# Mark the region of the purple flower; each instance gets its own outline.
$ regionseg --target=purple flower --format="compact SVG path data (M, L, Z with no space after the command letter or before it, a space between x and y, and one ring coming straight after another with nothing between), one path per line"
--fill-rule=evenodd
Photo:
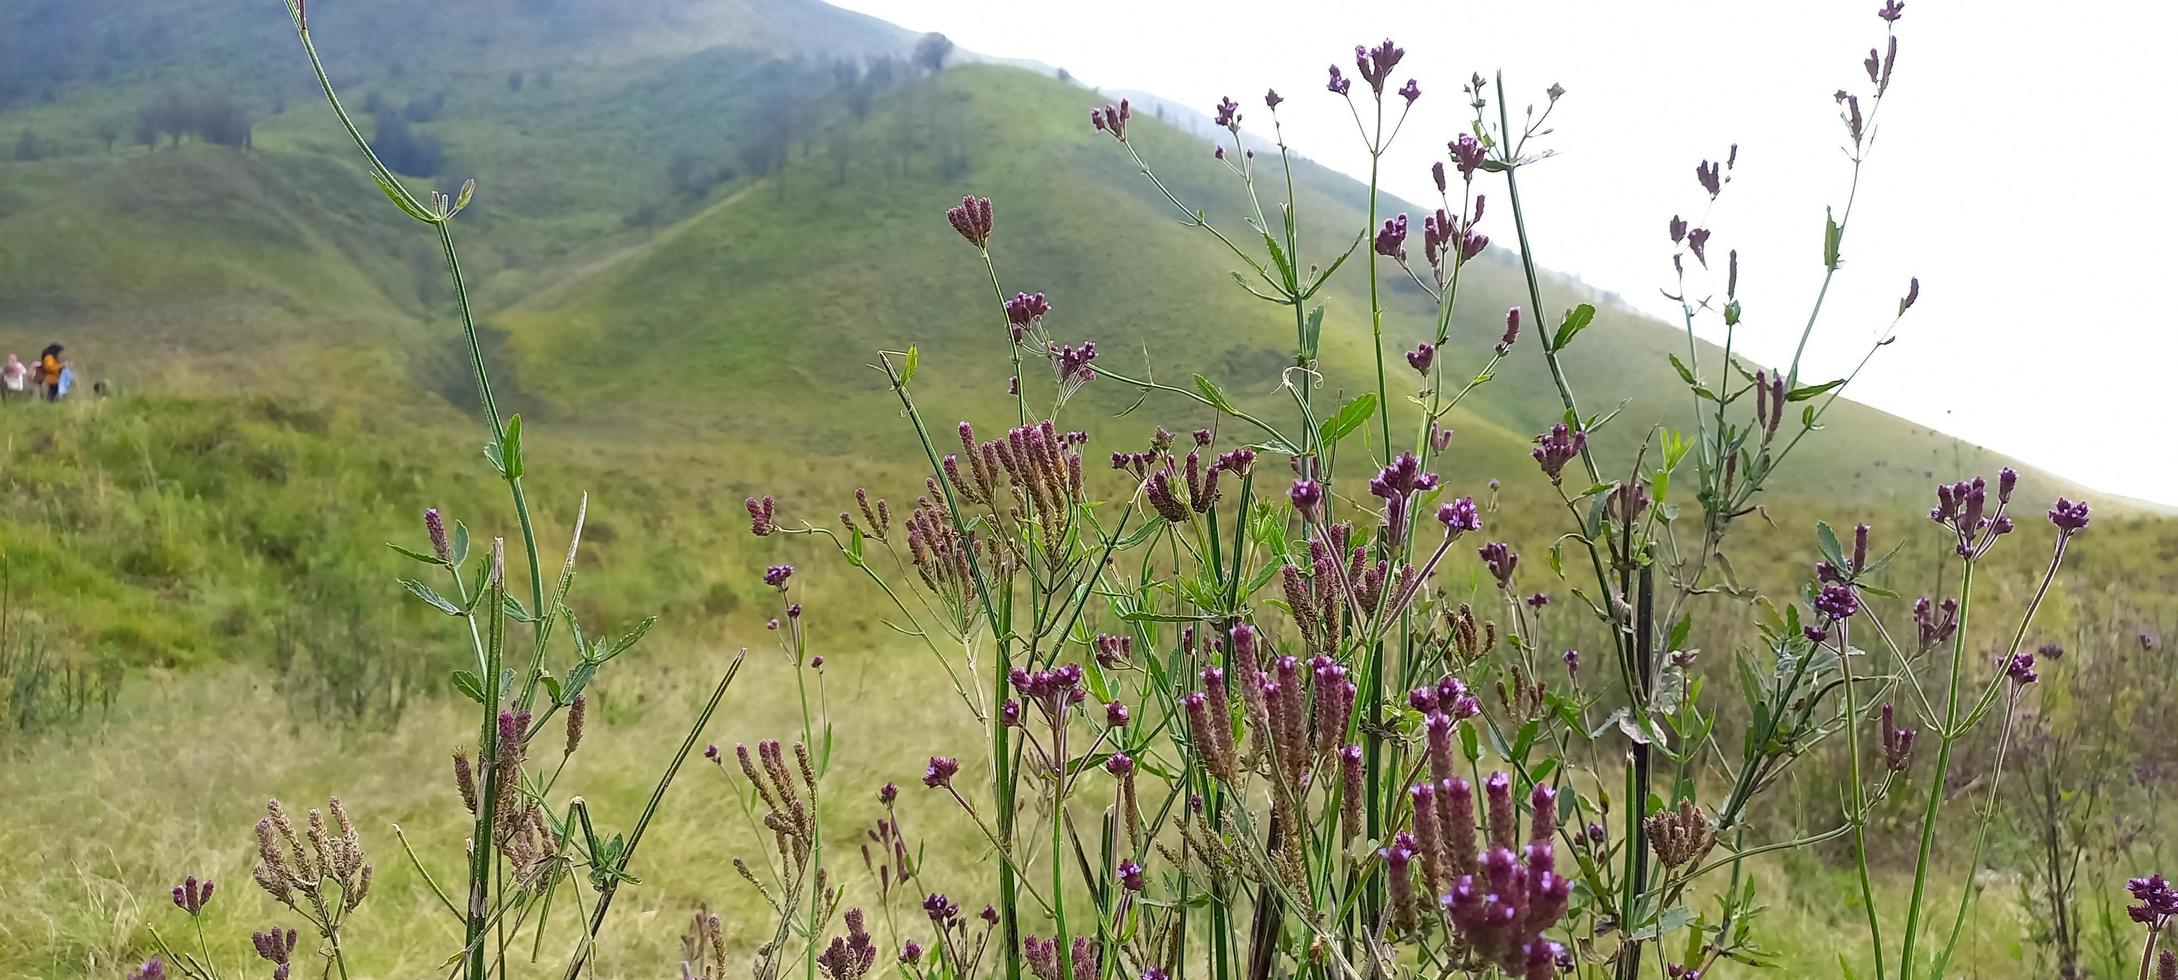
M1554 484L1562 481L1562 471L1566 463L1579 456L1585 445L1586 431L1572 430L1564 423L1558 423L1548 432L1535 438L1536 446L1530 453Z
M1313 521L1320 521L1323 492L1321 484L1313 480L1301 479L1295 481L1289 491L1289 499L1295 508L1307 519Z
M923 952L923 947L911 938L904 943L899 958L899 962L910 965L918 964Z
M129 975L129 980L166 980L167 974L162 960L159 956L155 955L135 969Z
M1121 702L1116 699L1106 704L1106 718L1108 727L1115 728L1123 728L1129 723L1130 717L1127 707Z
M2017 685L2022 686L2033 683L2039 679L2035 669L2036 661L2033 653L2021 650L2008 658L2005 669L2008 677Z
M1713 200L1721 193L1721 172L1718 164L1711 161L1705 160L1698 164L1696 170L1698 182Z
M1117 876L1125 889L1131 892L1142 892L1146 886L1144 868L1132 859L1125 859L1120 862L1116 870Z
M2178 890L2159 873L2146 877L2129 879L2126 889L2139 903L2128 907L2128 914L2135 921L2147 925L2153 930L2159 930L2173 916L2178 914Z
M2089 523L2089 506L2085 501L2073 502L2060 496L2048 514L2048 518L2064 535L2069 536L2083 530Z
M958 773L961 764L955 759L950 757L932 756L927 765L923 781L925 786L930 788L949 787L952 777Z
M214 882L209 879L200 879L194 875L189 875L182 884L172 887L171 896L174 904L191 916L197 916L210 900L214 889Z
M1019 339L1020 329L1029 326L1049 313L1051 308L1043 293L1039 292L1033 294L1019 293L1003 305L1009 320L1016 328L1016 339Z
M1471 133L1462 133L1447 145L1456 167L1464 179L1471 180L1473 173L1485 163L1487 151L1481 142Z
M452 555L443 518L438 508L429 508L423 513L428 536L436 556L440 562L452 562Z
M769 536L777 528L774 522L775 502L771 495L766 495L759 499L753 496L746 499L745 506L751 518L751 534L760 537Z
M1688 230L1687 239L1687 247L1702 264L1706 268L1705 246L1712 234L1708 229L1698 228Z
M1240 127L1240 116L1238 103L1228 97L1222 97L1216 107L1214 119L1214 125L1227 129L1236 135Z
M878 795L879 802L883 805L889 807L897 800L898 788L894 782L888 781L880 789Z
M1568 649L1563 652L1562 657L1570 677L1577 678L1581 661L1580 652L1576 649Z
M1526 604L1532 608L1541 608L1550 604L1551 600L1547 594L1540 592L1536 592L1525 599Z
M1284 99L1273 89L1269 89L1266 93L1264 101L1267 108L1274 110Z
M1405 354L1406 360L1417 373L1426 376L1429 372L1433 363L1437 348L1425 341L1418 344L1417 348Z
M960 204L948 209L946 215L949 222L963 238L980 249L986 248L993 229L993 217L991 200L965 195Z
M1886 701L1881 708L1881 727L1886 768L1895 773L1902 773L1909 767L1912 748L1916 733L1914 729L1898 727L1894 722L1894 707Z
M1814 609L1830 621L1843 621L1855 615L1861 609L1858 597L1852 586L1833 582L1823 586L1813 602Z
M1351 82L1343 76L1338 66L1334 64L1329 67L1329 80L1326 87L1328 91L1344 96L1350 93Z
M1953 531L1957 539L1956 553L1963 558L1977 558L1986 553L1997 538L2013 530L2011 518L2005 514L2004 491L2000 475L2000 498L1994 514L1988 511L1985 481L1980 477L1952 484L1938 485L1938 506L1930 510L1931 519ZM2086 523L2085 503L2079 505L2078 517L2081 527ZM2050 515L2054 524L2058 519L2058 513L2054 508ZM2059 504L2069 506L2069 502L2060 499Z
M1456 533L1482 530L1482 523L1477 506L1472 497L1461 497L1452 502L1441 505L1437 514L1437 519L1446 526L1448 533Z
M1904 4L1903 0L1887 0L1878 11L1878 16L1888 23L1894 23L1901 17Z
M1392 219L1387 219L1377 233L1374 242L1374 249L1377 254L1388 257L1404 259L1403 243L1407 235L1408 217L1402 212Z
M767 566L763 579L766 585L775 588L782 592L786 591L788 581L794 573L794 567L789 564Z
M1518 561L1518 555L1504 542L1492 542L1481 547L1477 552L1501 588L1510 589L1512 577Z
M1669 230L1671 239L1675 245L1681 243L1685 237L1689 227L1687 222L1677 214L1670 219Z
M1901 315L1913 306L1917 301L1920 289L1917 277L1911 277L1909 281L1909 288L1905 296L1900 299L1898 311Z
M1421 93L1416 80L1410 78L1398 92L1410 106L1418 99Z
M1108 104L1100 108L1093 108L1090 113L1093 126L1099 131L1110 133L1114 138L1122 142L1126 140L1126 125L1131 115L1131 110L1128 100L1122 99L1116 107Z
M1519 307L1510 307L1507 312L1505 320L1505 330L1499 342L1495 348L1496 355L1502 357L1509 353L1519 336L1521 321L1521 312Z
M1130 756L1122 752L1115 752L1106 760L1105 769L1112 775L1124 777L1131 774L1135 768L1135 764Z
M1448 189L1444 164L1440 161L1432 164L1431 171L1433 180L1440 193L1444 193Z
M1355 49L1355 60L1358 72L1371 86L1373 91L1380 95L1393 69L1403 57L1404 51L1388 38L1374 48L1358 45Z

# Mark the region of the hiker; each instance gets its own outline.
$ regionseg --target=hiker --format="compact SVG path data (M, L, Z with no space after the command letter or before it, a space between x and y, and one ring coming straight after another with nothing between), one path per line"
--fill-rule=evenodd
M61 344L55 343L48 346L41 355L37 370L37 382L44 390L47 401L57 401L61 396L64 365L60 358L63 348Z
M0 400L8 399L25 391L30 371L29 367L23 364L17 355L11 353L6 355L5 366L0 368Z

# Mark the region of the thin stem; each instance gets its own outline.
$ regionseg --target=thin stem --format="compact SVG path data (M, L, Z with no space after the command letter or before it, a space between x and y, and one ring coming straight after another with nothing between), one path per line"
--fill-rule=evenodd
M1954 633L1945 727L1939 732L1938 753L1922 820L1921 833L1900 963L1900 980L1912 980L1913 962L1938 816L1942 804L1953 744L1957 738L1956 726L1974 574L1976 562L1965 561L1961 584L1958 622Z
M1849 760L1849 784L1852 807L1851 825L1859 884L1868 923L1871 945L1875 959L1877 980L1887 977L1879 917L1872 889L1864 830L1866 806L1861 766L1861 753L1858 735L1859 719L1846 622L1838 623L1837 644L1846 710L1846 730Z

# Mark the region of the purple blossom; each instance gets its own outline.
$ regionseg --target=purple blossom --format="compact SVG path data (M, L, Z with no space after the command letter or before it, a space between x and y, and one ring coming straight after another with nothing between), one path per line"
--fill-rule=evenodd
M2006 675L2017 685L2022 686L2036 682L2038 678L2035 655L2031 652L2019 651L2008 658L2005 667Z
M754 536L763 537L768 536L776 530L775 517L775 501L771 495L766 495L761 498L753 497L746 498L745 507L751 518L751 532Z
M1358 73L1368 82L1375 93L1381 95L1392 71L1403 57L1405 51L1388 38L1374 48L1358 45L1355 49L1355 61Z
M1440 193L1444 193L1447 188L1447 180L1443 162L1439 161L1432 164L1431 171L1433 182Z
M452 555L443 518L438 508L427 508L424 515L428 538L432 545L435 556L442 562L452 562Z
M1338 66L1334 64L1329 67L1329 80L1326 87L1330 92L1344 96L1350 93L1351 82L1343 76Z
M1215 109L1214 125L1227 129L1236 135L1240 127L1240 121L1239 104L1229 97L1222 97Z
M1896 726L1894 720L1894 707L1886 701L1881 708L1881 725L1885 763L1890 772L1902 773L1909 767L1912 749L1916 733L1914 729Z
M1475 532L1482 530L1482 523L1477 506L1472 497L1463 497L1442 505L1438 508L1437 519L1447 527L1448 533Z
M1284 100L1274 89L1269 89L1266 93L1264 100L1266 107L1273 110Z
M1511 589L1511 581L1519 558L1506 542L1493 542L1483 545L1477 552L1501 588Z
M1421 93L1416 80L1411 77L1397 93L1406 100L1406 103L1410 106L1418 99Z
M1105 767L1107 772L1115 776L1125 777L1133 773L1135 768L1135 763L1130 756L1122 752L1115 752L1106 760Z
M1823 586L1813 601L1814 609L1830 621L1841 621L1851 618L1860 610L1858 595L1850 585L1834 582Z
M1675 245L1681 243L1686 236L1689 226L1687 222L1677 214L1670 219L1669 228L1671 240Z
M958 773L960 765L956 758L939 756L932 756L927 765L923 781L925 786L930 788L949 787L952 777Z
M923 952L923 948L916 940L910 939L904 942L898 962L912 966L918 964Z
M1437 348L1425 341L1418 344L1417 348L1405 354L1406 360L1417 373L1426 376L1429 372L1433 363Z
M1878 16L1887 23L1894 23L1901 17L1904 4L1903 0L1887 0L1878 11Z
M2173 916L2178 916L2178 890L2159 873L2151 876L2129 879L2127 890L2138 903L2128 907L2128 914L2135 921L2149 926L2151 930L2159 931Z
M1123 728L1129 723L1130 717L1127 707L1117 699L1106 703L1106 720L1109 728Z
M2060 496L2048 514L2049 519L2066 537L2083 530L2089 523L2089 507L2086 501L2073 502Z
M210 879L200 879L194 875L190 875L180 884L173 887L171 893L173 904L193 917L199 914L212 897L215 883Z
M1546 475L1555 483L1562 482L1562 471L1566 463L1579 456L1585 445L1586 433L1580 430L1571 430L1565 423L1553 425L1552 430L1535 438L1536 445L1531 454Z
M1901 315L1909 309L1917 302L1920 290L1918 278L1913 276L1909 281L1909 289L1900 301L1898 311Z
M1031 326L1043 317L1049 314L1051 307L1042 292L1032 294L1019 293L1003 305L1010 323L1014 325L1016 340L1020 339L1022 329Z
M1704 159L1697 165L1696 172L1698 182L1711 198L1715 199L1721 192L1721 172L1718 164Z
M1521 310L1516 306L1508 309L1505 320L1505 330L1494 350L1497 356L1502 357L1509 353L1519 337L1521 321Z
M765 584L782 592L786 591L788 581L795 571L791 564L769 565L764 573L763 580Z
M1481 142L1471 133L1462 133L1447 145L1457 169L1464 179L1471 180L1473 173L1485 164L1487 151Z
M986 247L993 229L992 205L989 199L965 196L960 204L947 210L946 215L948 220L959 234L971 244L981 249Z
M1386 219L1374 238L1374 250L1377 254L1393 258L1404 259L1403 243L1407 235L1408 217L1403 212L1391 219Z
M1711 232L1707 229L1701 228L1693 228L1687 232L1687 247L1697 259L1706 268L1705 246L1711 236Z
M1123 887L1130 892L1142 892L1147 885L1143 867L1131 859L1124 859L1117 866L1116 873Z
M1524 601L1531 608L1540 608L1550 605L1551 599L1547 594L1540 592L1536 592L1527 597Z
M1126 126L1132 112L1128 100L1122 99L1116 107L1108 104L1100 108L1093 108L1090 114L1092 123L1096 130L1108 133L1121 142L1126 142Z

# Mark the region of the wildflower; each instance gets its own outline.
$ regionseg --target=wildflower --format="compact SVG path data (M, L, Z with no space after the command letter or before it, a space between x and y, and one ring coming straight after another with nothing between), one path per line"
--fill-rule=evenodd
M1384 468L1368 485L1371 494L1385 501L1387 533L1392 540L1404 540L1411 503L1417 494L1434 489L1438 483L1438 474L1421 471L1421 461L1411 452L1404 452Z
M2158 931L2174 916L2178 916L2178 890L2160 874L2145 877L2131 878L2126 887L2137 903L2126 909L2133 921L2147 925L2152 930Z
M1482 530L1482 522L1474 500L1470 497L1462 497L1450 503L1441 505L1436 518L1447 527L1448 533L1456 533Z
M1938 506L1930 510L1931 519L1953 531L1957 539L1956 552L1962 558L1975 559L1986 553L1997 538L2013 529L2012 520L2004 513L2008 486L2001 486L1997 509L1992 513L1988 511L1985 481L1977 476L1972 480L1937 486ZM2085 505L2081 503L2078 514L2079 526L2086 524ZM2051 522L2058 523L2060 509L2052 509ZM2060 504L2071 506L2060 497ZM2072 512L2065 509L2064 513L2068 518Z
M1670 220L1669 229L1672 242L1676 245L1682 242L1686 235L1689 228L1688 223L1678 215L1674 215Z
M1216 107L1213 124L1221 128L1225 128L1236 135L1239 129L1241 116L1238 103L1228 97L1222 97Z
M442 562L452 562L452 555L443 518L437 508L429 508L423 513L428 536L436 556Z
M993 229L993 217L991 201L987 198L965 196L960 204L948 209L946 213L947 219L958 233L971 244L981 249L986 248Z
M1553 483L1562 482L1562 471L1566 463L1579 456L1585 446L1586 432L1581 430L1570 430L1565 423L1558 423L1548 432L1535 438L1536 446L1530 453Z
M2048 514L2050 522L2061 530L2063 536L2069 536L2083 530L2089 522L2089 507L2085 501L2073 502L2060 496Z
M795 571L791 564L781 564L767 567L763 577L764 583L782 592L787 591L787 583Z
M1140 976L1139 980L1169 980L1168 972L1160 967L1154 965L1147 968Z
M1121 142L1126 142L1126 126L1132 112L1127 99L1122 99L1116 107L1108 104L1100 108L1092 108L1090 115L1095 130L1108 133Z
M1689 250L1706 269L1705 246L1712 233L1707 229L1701 228L1693 228L1688 231L1687 238L1687 246Z
M1284 100L1274 89L1269 89L1266 93L1264 100L1266 107L1273 110Z
M1843 100L1846 109L1842 116L1852 141L1857 145L1862 142L1864 125L1857 95L1847 95Z
M1917 300L1920 289L1917 276L1909 279L1909 288L1905 296L1900 299L1898 311L1901 315L1913 306Z
M1131 757L1123 752L1115 752L1106 760L1105 767L1108 773L1117 776L1126 776L1134 772L1135 764Z
M1915 729L1898 727L1894 723L1894 707L1886 701L1881 708L1881 728L1885 765L1892 773L1903 773L1910 764L1912 748L1916 733Z
M1405 354L1406 360L1417 373L1426 376L1429 372L1434 360L1436 349L1432 344L1425 341L1418 344L1416 349Z
M771 495L766 495L760 499L756 497L750 497L744 502L751 519L751 533L755 536L762 537L769 536L776 528L774 521L775 502Z
M1460 242L1460 255L1461 261L1470 261L1484 251L1489 242L1488 236L1477 233L1473 230L1472 221L1462 230Z
M1901 16L1904 4L1903 0L1887 0L1878 11L1878 16L1887 23L1895 23Z
M1667 869L1676 868L1699 860L1714 844L1714 828L1708 816L1689 800L1681 800L1676 811L1663 811L1648 817L1645 822L1652 850Z
M1392 40L1387 39L1374 48L1358 45L1355 49L1355 60L1358 72L1371 86L1374 92L1381 95L1392 71L1404 56L1404 50L1395 45Z
M1329 67L1329 80L1326 87L1330 92L1344 96L1350 93L1351 82L1343 76L1338 66L1334 64Z
M1562 655L1570 679L1577 679L1581 663L1581 655L1577 649L1566 649Z
M951 778L958 773L961 764L955 759L950 757L932 756L927 765L923 781L925 786L931 788L950 787Z
M1443 162L1439 161L1432 164L1431 171L1433 181L1439 193L1444 193L1447 188L1446 174Z
M587 711L587 698L585 694L577 693L567 706L566 711L563 756L571 755L579 746L583 735Z
M1548 606L1551 601L1550 597L1546 594L1541 592L1536 592L1527 597L1524 601L1529 607L1538 609Z
M1504 542L1492 542L1479 549L1478 553L1501 588L1511 589L1511 581L1519 556Z
M1410 78L1398 92L1406 101L1409 107L1418 99L1421 93L1416 80Z
M1555 812L1554 797L1545 786L1535 799L1547 801L1537 809L1537 822L1525 847L1514 850L1509 779L1497 772L1486 782L1493 808L1503 815L1492 817L1492 846L1478 856L1456 855L1447 859L1466 868L1439 900L1447 919L1462 940L1478 954L1513 975L1525 977L1551 976L1562 948L1542 937L1563 917L1570 897L1571 881L1556 873L1553 843L1545 833L1555 829L1544 822L1543 809ZM1466 784L1457 779L1447 782L1451 798L1441 804L1446 826L1451 827L1448 854L1473 850L1471 795L1460 792Z
M1485 164L1487 151L1481 142L1471 133L1462 133L1447 145L1456 168L1461 174L1463 179L1471 182L1473 173Z
M1144 868L1132 859L1125 859L1118 864L1116 873L1122 885L1127 891L1136 892L1142 892L1146 886Z
M194 875L189 875L183 883L173 887L171 895L174 904L191 916L197 916L210 900L214 889L214 882L210 879L200 879Z
M1842 621L1850 618L1858 612L1860 607L1858 596L1852 587L1841 583L1834 582L1823 586L1813 602L1814 609L1830 621Z
M1374 251L1380 255L1403 260L1405 255L1403 245L1407 232L1408 219L1403 211L1394 218L1385 220L1374 239Z
M1015 297L1005 302L1004 308L1009 320L1016 328L1016 340L1020 339L1020 329L1029 326L1050 313L1051 306L1042 292L1033 294L1017 293Z
M959 906L951 902L944 893L930 893L923 902L922 906L928 918L943 930L959 917Z
M894 782L888 781L879 789L878 797L880 804L889 808L893 805L897 798L898 788Z
M874 963L877 953L871 935L865 930L863 910L851 907L844 916L849 931L846 937L835 936L828 947L816 959L821 972L832 980L860 980Z
M1131 649L1131 637L1101 633L1094 638L1093 645L1096 661L1101 668L1110 669L1124 662Z
M1106 703L1106 720L1109 728L1122 728L1129 724L1130 716L1127 707L1117 699Z
M912 966L918 964L923 953L923 948L916 940L908 939L903 945L899 958L900 963Z
M2034 653L2020 650L2007 659L2005 670L2008 677L2019 687L2036 682L2039 677L2035 669L2036 663Z
M1502 357L1509 353L1518 338L1520 331L1521 313L1519 307L1510 307L1507 312L1505 320L1506 325L1503 335L1494 349L1496 355Z
M163 961L159 956L155 955L129 973L129 980L166 980L167 976Z
M273 964L275 980L288 980L292 954L297 945L298 937L294 928L282 930L276 925L263 932L253 932L251 937L253 948L259 957Z
M1703 159L1697 166L1696 171L1698 182L1711 198L1715 199L1721 192L1721 173L1717 163Z

